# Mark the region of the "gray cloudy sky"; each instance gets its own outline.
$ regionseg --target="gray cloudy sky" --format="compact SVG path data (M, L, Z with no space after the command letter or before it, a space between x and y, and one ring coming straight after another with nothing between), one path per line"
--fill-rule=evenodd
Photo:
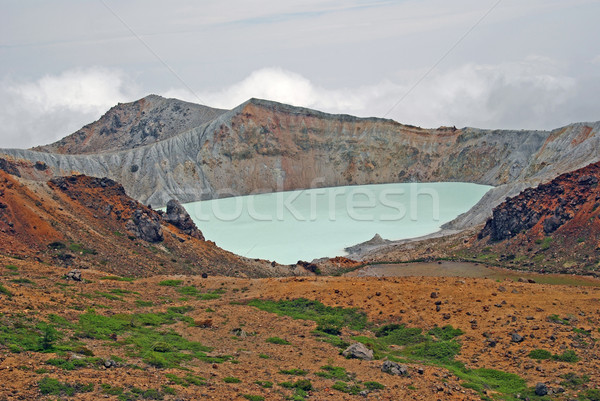
M332 112L392 118L404 123L429 127L448 125L494 128L555 128L572 122L600 120L598 94L600 90L600 0L302 0L161 1L71 0L0 0L0 147L27 147L52 142L96 119L115 103L135 100L152 93L229 109L254 96Z

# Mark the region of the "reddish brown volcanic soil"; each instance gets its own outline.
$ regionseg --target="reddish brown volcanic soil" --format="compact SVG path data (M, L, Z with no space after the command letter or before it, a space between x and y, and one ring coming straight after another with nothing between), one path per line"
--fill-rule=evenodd
M333 390L334 381L316 375L324 365L339 366L356 375L356 381L376 381L385 385L386 389L368 394L368 399L388 400L407 399L450 399L463 400L480 399L480 395L460 385L460 381L445 369L418 363L407 363L411 377L393 376L380 372L382 361L361 361L342 357L338 348L320 341L312 333L316 323L261 311L244 303L253 298L292 299L301 297L321 301L324 305L360 308L377 324L400 323L425 329L450 324L466 332L460 338L462 349L458 359L471 368L487 367L515 373L525 378L530 386L542 381L552 388L560 388L561 375L571 372L590 375L591 381L579 389L598 387L599 352L596 342L599 338L600 288L556 286L478 279L434 278L321 278L244 279L219 277L178 276L146 278L128 282L101 279L107 273L95 270L84 271L85 282L68 282L63 279L64 268L0 257L0 282L13 296L0 295L0 311L4 324L17 316L34 321L46 321L52 313L73 322L90 307L106 317L118 313L161 312L172 306L189 306L193 309L186 314L198 322L211 321L208 327L190 326L182 322L168 326L186 338L214 348L210 355L232 355L237 362L215 364L194 360L182 364L185 369L160 369L150 366L137 357L129 356L119 343L82 338L78 339L99 358L108 359L120 356L124 361L114 368L86 367L71 371L45 364L45 360L58 357L53 353L29 352L11 353L7 347L0 345L0 400L57 399L41 397L37 385L38 380L48 376L69 383L95 383L95 392L78 394L72 399L93 400L102 398L100 383L127 388L159 389L165 384L176 390L176 396L164 395L166 400L227 399L243 400L242 394L262 395L268 400L282 400L292 392L276 384L271 388L261 388L255 381L284 382L300 378L280 373L283 369L305 369L314 388L307 400L349 400L363 398ZM194 286L205 292L217 289L225 291L219 300L201 300L181 296L176 287L160 286L159 282L166 279L182 280L181 286ZM526 355L538 347L558 354L573 349L581 359L578 363L533 360ZM183 387L167 377L169 373L182 377L189 373L206 378L206 385ZM358 333L344 328L342 337L352 342L351 337L360 334L372 336L368 330ZM270 344L265 340L273 335L287 340L291 345ZM568 389L556 399L574 398L578 390ZM511 343L511 335L514 331L526 338L522 343ZM552 315L569 318L567 325L547 319ZM231 334L238 327L250 334L244 338ZM241 383L224 383L223 377L238 377ZM574 329L589 330L590 335L578 336ZM486 343L486 337L497 341L495 348ZM82 357L68 351L65 356L72 359ZM107 294L119 294L117 299L106 299ZM440 311L436 312L435 301L441 301ZM434 299L430 297L432 291L440 295ZM416 373L421 366L425 374Z

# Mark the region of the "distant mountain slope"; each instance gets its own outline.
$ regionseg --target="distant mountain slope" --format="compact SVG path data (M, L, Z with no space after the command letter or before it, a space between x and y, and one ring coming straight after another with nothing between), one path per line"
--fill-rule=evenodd
M470 128L459 129L453 128L426 129L400 124L392 120L336 115L259 99L252 99L231 110L223 113L207 123L159 142L126 150L80 155L71 155L25 150L0 150L0 156L13 163L24 177L47 180L49 175L68 175L75 173L111 178L123 184L128 194L146 204L163 207L171 197L186 202L227 196L325 186L421 181L457 181L478 183L496 186L476 207L453 223L453 228L462 228L483 222L488 218L493 207L524 189L600 160L600 123L577 123L551 131L489 130ZM41 175L37 164L48 167Z
M130 149L164 140L203 124L213 119L226 111L174 99L168 99L155 95L150 95L137 101L114 106L97 121L87 125L76 132L52 144L33 148L33 150L65 154L89 154L116 151Z
M517 196L508 199L493 210L493 214L479 235L479 240L475 247L483 255L509 262L522 267L537 266L553 272L588 274L600 270L600 163L595 163L583 168L560 176L535 188L526 189Z
M123 276L148 276L158 274L200 274L259 277L277 275L290 275L293 271L287 266L272 266L269 262L247 259L223 250L211 242L202 240L201 233L190 230L181 230L166 216L143 205L127 196L122 186L109 179L83 176L60 177L53 179L48 183L27 181L8 174L0 169L0 254L41 261L67 267L98 269Z

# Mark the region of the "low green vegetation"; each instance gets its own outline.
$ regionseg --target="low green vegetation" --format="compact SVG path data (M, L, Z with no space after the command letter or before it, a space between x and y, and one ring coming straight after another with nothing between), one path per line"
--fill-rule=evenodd
M163 286L178 287L179 285L180 287L183 282L183 280L163 280L158 283L158 285Z
M35 281L34 283L32 280L25 278L19 278L15 279L11 279L10 281L17 284L30 284L35 285Z
M104 276L99 279L101 280L110 280L117 281L132 282L136 279L135 278L129 277L111 276Z
M345 382L341 381L337 381L332 387L332 389L342 392L354 395L358 394L363 390L361 386L357 384L349 384Z
M218 289L203 293L194 286L185 286L177 289L180 294L187 296L192 296L200 300L206 300L219 299L221 295L226 292L224 289Z
M339 307L328 307L317 301L300 298L299 299L274 301L268 300L253 300L248 304L262 310L282 315L290 316L295 319L311 320L317 322L317 332L327 335L331 335L336 336L340 335L343 327L347 327L354 330L361 330L365 328L367 323L367 318L365 313L357 309L347 309Z
M255 384L259 385L260 387L267 388L272 388L273 386L273 382L269 381L255 381Z
M404 361L436 365L448 370L462 381L463 386L476 390L486 399L485 394L491 391L497 393L500 399L513 400L519 394L523 396L533 396L533 389L527 387L526 381L517 375L492 369L470 369L455 359L461 349L460 337L464 331L450 326L436 327L426 332L419 328L407 326L403 324L388 324L373 330L374 336L368 334L352 337L354 341L361 342L374 351L375 358L386 358L396 362ZM266 300L253 300L249 304L266 311L295 318L315 321L321 328L316 330L315 334L339 346L345 346L350 343L341 337L341 328L347 327L360 332L370 326L364 313L356 309L348 309L328 307L318 302L304 299L274 301ZM381 388L379 383L373 382L362 383L353 381L353 376L342 368L327 365L315 375L336 381L332 388L338 391L350 394L357 394L366 389L372 391ZM561 355L552 357L564 361L573 359L573 355L568 351ZM284 387L293 388L293 384L289 382L279 383Z
M289 375L304 376L308 374L309 372L306 370L295 368L287 370L280 370L280 373Z
M530 358L540 360L547 360L551 359L557 361L565 362L569 362L573 363L578 361L580 359L575 352L576 351L570 350L565 351L561 354L553 354L549 351L541 349L536 349L531 351L528 355Z
M243 394L242 396L248 400L253 401L264 401L265 398L264 397L259 395Z
M76 383L72 384L61 382L55 378L45 377L38 382L38 388L42 395L68 396L72 396L77 393L81 393L90 392L94 390L94 385L90 383L91 384L86 384Z
M12 292L11 292L5 287L0 283L0 295L4 295L10 297L14 296L13 295Z
M73 370L77 369L96 365L97 366L102 362L102 358L89 357L87 358L73 358L69 359L61 358L52 358L46 361L47 364L58 367L65 370Z
M291 345L289 344L291 343L286 340L279 337L270 337L266 339L266 342L274 344L283 345Z
M540 245L541 250L548 250L550 247L552 242L552 238L550 237L546 237L543 239L539 239L535 240L535 243L539 245Z
M340 381L345 381L345 382L353 380L354 374L347 372L345 368L335 366L328 365L320 367L322 371L316 373L316 375L326 379L330 379Z
M560 377L565 380L560 383L563 387L574 389L578 389L590 381L590 377L587 375L578 375L574 372L570 372L560 376Z
M89 248L87 248L81 244L77 243L73 243L68 246L68 248L73 252L74 252L86 255L87 254L96 255L97 251L93 249Z
M236 377L229 376L224 378L223 377L223 382L228 383L240 383L241 381L242 380Z
M174 374L166 374L165 377L169 379L173 384L180 385L186 387L191 385L200 386L206 386L206 378L192 374L188 374L182 377L180 377Z
M551 359L553 354L549 351L541 349L536 349L531 351L528 355L530 358L540 360L544 360Z
M294 389L294 395L292 399L295 400L303 400L308 396L308 392L312 390L313 386L310 380L306 379L300 379L295 382L285 382L279 383L279 386L290 389Z

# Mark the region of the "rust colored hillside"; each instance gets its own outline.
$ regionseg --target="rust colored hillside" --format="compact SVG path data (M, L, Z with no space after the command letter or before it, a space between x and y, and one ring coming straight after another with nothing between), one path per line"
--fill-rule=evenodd
M263 276L292 274L288 267L274 266L267 262L245 259L218 248L213 242L204 241L200 232L185 231L172 222L168 222L164 213L156 211L128 197L121 185L109 179L83 176L58 177L46 183L26 181L0 170L0 253L26 259L34 259L61 266L81 269L96 268L126 276L146 276L154 274L177 273L197 274L201 273L248 276Z
M516 197L510 198L494 209L493 214L479 235L474 248L483 254L523 267L554 272L596 274L598 270L600 257L600 188L598 184L600 179L600 163L595 163L581 169L561 175L550 182L524 191Z

